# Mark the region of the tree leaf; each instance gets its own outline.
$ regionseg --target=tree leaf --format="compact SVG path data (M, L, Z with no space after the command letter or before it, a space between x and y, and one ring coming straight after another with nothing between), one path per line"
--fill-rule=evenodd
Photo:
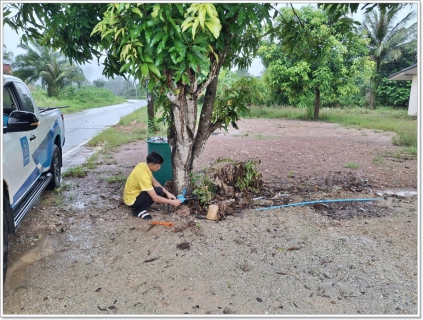
M195 19L192 26L192 38L194 39L195 37L196 29L199 23L199 19Z
M157 5L154 5L152 14L151 15L153 19L154 17L154 20L157 16L159 12L160 8L160 4L156 4Z
M195 19L195 17L190 17L186 19L185 19L181 26L182 33L183 32L185 32L188 28L192 26L193 22Z
M143 76L147 76L149 71L149 69L148 64L144 63L143 65L142 63L141 70Z
M219 19L212 19L214 20L208 19L205 23L208 29L212 32L213 36L217 39L218 38L220 34L221 26Z
M137 8L131 8L131 11L139 15L141 19L143 17L142 12Z
M206 18L207 8L203 7L205 6L203 4L199 10L198 15L198 16L201 27L204 28L204 23Z
M160 72L156 66L156 65L152 63L148 63L148 67L150 71L157 75L159 77L161 76Z

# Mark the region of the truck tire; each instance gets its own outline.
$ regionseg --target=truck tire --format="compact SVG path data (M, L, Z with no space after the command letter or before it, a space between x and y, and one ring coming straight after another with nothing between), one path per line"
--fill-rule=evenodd
M3 201L3 284L4 284L6 276L8 255L9 245L8 229L6 215L9 213L10 209L10 205L9 201L8 196L4 194Z
M52 159L51 166L49 171L53 176L53 178L46 189L52 189L59 188L61 184L61 154L58 146L55 144L53 148Z

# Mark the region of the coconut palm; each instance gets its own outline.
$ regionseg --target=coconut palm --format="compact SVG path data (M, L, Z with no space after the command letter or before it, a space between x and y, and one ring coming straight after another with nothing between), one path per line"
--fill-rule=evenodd
M14 75L28 82L32 82L41 79L42 86L47 89L48 96L57 96L60 90L67 85L71 85L72 83L76 83L79 85L86 80L80 67L70 64L63 55L48 48L42 46L32 41L31 44L23 44L19 46L26 50L26 53L16 56L14 67Z
M362 25L361 29L367 33L370 40L369 47L372 59L376 62L376 74L378 74L383 63L394 61L401 57L402 47L416 41L417 37L417 23L415 20L416 12L410 12L397 23L401 10L404 7L400 6L399 7L389 8L381 8L378 10L374 10L367 14ZM370 108L374 108L374 93L371 92Z

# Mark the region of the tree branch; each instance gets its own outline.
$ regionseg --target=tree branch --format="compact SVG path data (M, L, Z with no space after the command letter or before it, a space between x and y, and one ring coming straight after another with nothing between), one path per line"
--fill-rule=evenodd
M302 28L305 29L305 27L303 23L302 22L302 21L297 14L291 2L290 4L291 8L294 14L298 20Z

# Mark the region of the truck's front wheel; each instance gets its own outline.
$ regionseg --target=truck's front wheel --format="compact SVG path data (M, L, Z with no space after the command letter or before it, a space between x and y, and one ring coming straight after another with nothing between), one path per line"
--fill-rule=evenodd
M61 183L61 158L60 160L61 154L59 148L56 144L55 144L53 148L52 160L51 165L49 172L53 175L53 179L51 181L48 186L48 189L52 189L59 188Z

